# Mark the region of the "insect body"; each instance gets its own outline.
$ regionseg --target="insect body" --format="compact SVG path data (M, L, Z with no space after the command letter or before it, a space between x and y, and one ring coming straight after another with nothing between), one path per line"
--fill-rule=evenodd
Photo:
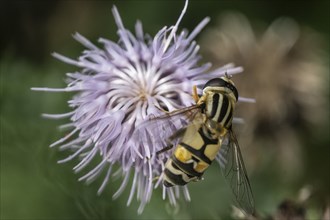
M195 94L197 105L199 107L200 114L194 116L195 124L188 125L179 144L176 147L173 154L168 160L165 166L163 184L168 187L175 185L184 185L191 181L196 181L200 179L204 172L216 157L220 149L221 143L228 132L231 128L233 113L238 96L238 93L232 81L227 77L213 79L207 82L203 89L203 94L200 98ZM200 120L197 126L196 124L196 120Z
M238 205L245 213L254 214L254 200L237 139L232 129L232 124L233 114L238 97L238 93L231 79L227 75L220 78L213 78L204 85L202 97L198 97L196 86L193 90L193 97L196 103L195 105L170 112L166 112L166 114L150 119L146 125L137 130L142 130L152 122L158 122L158 134L151 135L150 139L155 142L164 139L159 135L165 133L166 144L162 144L164 148L156 153L158 156L174 147L173 153L168 158L162 175L164 187L170 187L178 185L184 185L192 181L199 181L205 171L216 158L219 162L223 173L233 192ZM174 126L178 130L172 134L173 127L171 123L175 124L176 121L184 121L184 126Z

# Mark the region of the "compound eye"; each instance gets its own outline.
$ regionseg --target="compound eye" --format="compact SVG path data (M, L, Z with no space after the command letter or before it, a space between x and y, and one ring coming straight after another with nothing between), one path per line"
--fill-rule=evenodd
M210 80L204 85L203 89L205 89L207 87L225 87L227 83L226 81L220 78L215 78Z
M217 89L215 88L223 87L228 88L232 91L236 98L237 101L238 99L238 92L235 86L231 83L221 78L215 78L210 80L204 85L203 90L208 87L214 87L215 91Z

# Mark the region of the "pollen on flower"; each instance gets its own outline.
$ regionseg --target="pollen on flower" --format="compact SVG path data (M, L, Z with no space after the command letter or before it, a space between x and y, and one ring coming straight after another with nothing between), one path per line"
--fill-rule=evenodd
M67 86L63 88L31 88L34 90L52 92L74 92L72 99L68 101L71 112L60 114L44 114L43 117L55 119L69 118L69 122L60 128L70 128L71 132L51 145L51 147L57 146L61 149L73 150L73 154L58 162L62 163L75 159L79 161L73 169L76 173L87 169L79 181L93 182L101 173L106 170L103 182L98 190L99 194L103 191L112 176L123 176L122 184L112 198L116 198L124 191L132 177L132 182L127 205L129 205L135 195L140 203L139 214L143 211L144 207L150 200L153 189L161 186L165 200L166 194L171 204L175 205L181 189L186 200L190 200L188 188L177 186L170 188L162 187L162 174L164 163L170 155L169 151L155 157L160 147L156 144L143 141L132 141L132 134L139 125L152 115L158 115L162 113L161 109L169 111L189 106L194 103L191 93L193 86L197 85L199 93L207 80L226 74L235 74L241 72L242 68L229 64L209 72L210 63L200 65L199 45L193 40L209 21L209 17L202 20L190 34L184 30L179 33L177 31L181 20L187 7L188 1L186 1L184 8L178 20L174 26L162 28L153 38L143 32L142 24L139 20L135 26L135 34L125 28L116 7L111 8L118 28L118 41L114 42L104 38L99 39L102 48L95 45L78 33L72 36L86 48L80 57L75 60L53 52L54 57L64 62L78 67L79 71L72 73L67 73ZM86 167L96 158L101 158L99 164L90 170ZM113 173L113 164L120 164L120 169ZM240 97L240 101L250 101L252 100ZM157 181L153 182L156 177L159 177Z

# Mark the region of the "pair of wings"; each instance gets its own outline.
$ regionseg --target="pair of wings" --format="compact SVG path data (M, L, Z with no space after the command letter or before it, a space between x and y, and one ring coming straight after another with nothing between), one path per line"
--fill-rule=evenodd
M170 144L174 146L179 143L188 126L195 126L197 130L201 126L203 114L201 112L201 108L197 104L189 107L166 113L160 116L153 116L136 128L135 137L140 139L146 138L148 142L157 146L156 154L163 152L167 149ZM231 188L238 206L247 214L254 215L254 201L252 191L243 160L239 145L236 137L233 131L230 129L225 137L222 141L222 145L216 159L219 163L224 176Z

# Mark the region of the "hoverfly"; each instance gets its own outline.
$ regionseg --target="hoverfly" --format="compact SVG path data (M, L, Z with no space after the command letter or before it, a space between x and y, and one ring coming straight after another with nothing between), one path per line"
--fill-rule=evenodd
M250 214L254 214L254 202L251 188L242 157L237 139L232 129L232 124L233 114L238 97L238 92L233 82L227 74L224 76L210 80L203 86L203 93L201 97L198 96L196 86L193 87L193 98L197 104L181 109L167 112L163 115L149 119L146 125L151 122L157 122L158 130L154 131L160 134L165 133L165 141L164 148L155 153L158 156L174 147L172 155L167 159L163 173L163 186L170 187L177 185L185 185L190 182L200 180L205 171L217 157L224 175L232 190L239 207L246 213ZM169 120L180 120L184 126L169 124ZM155 134L152 138L163 141L161 136ZM173 134L169 135L167 131L178 129ZM142 130L143 126L136 130Z

